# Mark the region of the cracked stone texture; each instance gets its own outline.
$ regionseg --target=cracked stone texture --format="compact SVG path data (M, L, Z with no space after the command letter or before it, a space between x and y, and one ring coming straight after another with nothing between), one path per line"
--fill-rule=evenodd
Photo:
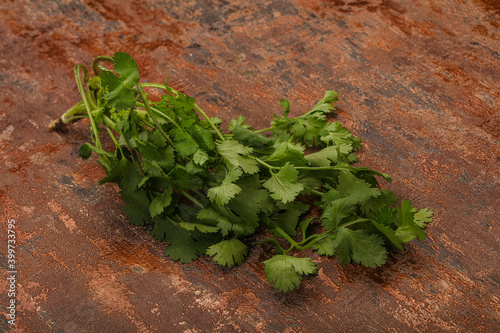
M500 3L493 0L454 1L444 0L359 1L323 0L188 1L156 0L54 0L50 1L4 0L0 2L0 228L1 237L0 322L3 331L22 332L490 332L498 332L500 316L499 268L500 152ZM339 91L338 119L364 141L359 163L392 175L393 183L383 185L416 206L434 209L436 221L429 226L426 241L411 243L404 253L392 253L386 265L376 269L341 264L334 258L316 258L320 274L305 280L297 290L283 295L267 283L260 262L271 256L258 247L252 249L248 261L238 268L223 269L205 257L189 264L176 263L163 256L164 245L154 240L148 229L132 226L123 213L116 186L96 184L105 174L93 158L83 162L77 154L79 146L89 139L88 123L78 123L61 133L47 132L47 124L79 100L72 67L80 62L89 65L95 55L110 55L115 51L128 51L138 62L143 80L162 82L168 72L170 84L195 98L204 110L226 121L242 113L257 128L266 127L274 113L280 113L279 98L288 98L292 104L292 116L305 111L328 89ZM15 328L7 324L7 219L17 220L17 319Z

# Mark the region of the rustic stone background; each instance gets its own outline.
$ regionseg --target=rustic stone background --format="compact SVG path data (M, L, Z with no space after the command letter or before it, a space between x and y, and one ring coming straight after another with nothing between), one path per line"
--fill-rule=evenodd
M0 0L0 244L5 244L7 219L17 219L18 315L15 329L0 316L2 331L33 332L465 332L498 332L500 316L499 228L500 96L500 2L493 0L389 0L357 1L325 0L185 1L159 0L85 0L17 1ZM336 259L317 258L319 275L305 280L299 289L284 295L267 284L260 261L270 255L255 247L246 263L237 268L224 270L205 257L191 264L178 264L162 256L164 245L154 240L147 229L132 226L124 216L116 187L96 185L104 173L93 158L85 162L78 157L77 148L90 137L86 123L76 124L63 133L48 133L46 125L79 99L72 74L75 63L89 64L95 55L112 55L114 51L128 51L138 62L144 80L162 82L168 72L171 85L195 97L203 109L226 120L243 113L256 128L267 126L274 112L280 113L279 98L289 98L295 116L312 106L328 88L339 91L338 119L364 141L359 163L390 174L395 182L386 186L419 207L429 207L435 211L435 221L428 229L428 239L410 244L405 253L394 253L384 267L370 270L356 265L341 266ZM6 274L2 269L0 307L4 313L8 300ZM0 245L0 262L6 267L7 246Z

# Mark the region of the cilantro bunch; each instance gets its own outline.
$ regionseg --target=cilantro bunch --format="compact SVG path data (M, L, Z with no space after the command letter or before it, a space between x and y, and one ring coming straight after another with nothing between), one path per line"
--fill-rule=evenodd
M263 262L268 281L283 292L290 291L299 285L303 277L317 272L317 266L303 251L310 248L320 255L337 256L342 264L353 262L370 267L383 265L387 257L387 246L403 250L403 243L427 237L423 230L432 219L432 212L427 209L417 210L405 199L398 207L395 193L380 188L377 177L390 181L389 176L364 167L353 167L361 141L339 123L330 120L338 94L331 90L308 112L294 118L289 118L290 103L285 100L279 101L284 110L280 117L275 114L269 128L254 130L242 116L230 121L228 129L223 132L220 119L210 117L195 104L195 100L163 84L140 83L138 65L127 53L115 53L114 57L96 57L92 66L95 75L91 78L85 65L75 66L75 76L82 100L51 125L52 129L89 117L92 142L82 145L78 153L85 159L96 153L107 174L99 183L118 183L121 197L125 203L124 211L134 225L151 225L154 237L167 243L165 255L185 263L195 260L201 255L211 256L216 263L229 267L242 264L249 253L249 245L260 245L270 250L270 258ZM158 102L150 100L144 88L162 89L163 94ZM113 149L104 149L100 137L107 134L114 144ZM251 244L249 236L258 233L267 239ZM113 72L101 65L103 61L113 65Z

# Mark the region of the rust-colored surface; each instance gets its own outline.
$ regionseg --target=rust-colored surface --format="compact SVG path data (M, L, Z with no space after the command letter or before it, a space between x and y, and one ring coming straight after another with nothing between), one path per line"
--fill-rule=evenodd
M17 220L17 316L15 329L0 315L2 330L24 332L498 332L500 325L499 261L500 161L500 6L498 1L392 0L357 1L317 0L196 1L146 0L125 1L67 0L38 1L0 1L0 260L2 264L0 308L4 313L9 300L6 267L7 219ZM49 122L78 100L72 69L77 62L89 65L93 56L127 50L138 62L144 80L161 82L168 72L172 85L195 97L206 111L225 120L243 113L256 128L267 126L274 112L280 113L279 98L289 98L295 115L309 108L328 88L340 91L339 120L365 141L360 163L391 175L395 181L385 186L419 207L429 207L435 211L435 222L430 225L428 240L412 243L403 254L394 253L384 267L371 270L354 265L342 266L334 259L317 258L319 275L305 280L299 289L284 295L267 284L260 261L270 255L255 247L242 267L223 269L205 257L191 264L178 264L162 256L164 245L154 240L148 230L132 226L124 216L116 187L96 184L104 174L93 158L85 162L78 157L77 148L90 137L86 124L80 123L60 134L46 131Z

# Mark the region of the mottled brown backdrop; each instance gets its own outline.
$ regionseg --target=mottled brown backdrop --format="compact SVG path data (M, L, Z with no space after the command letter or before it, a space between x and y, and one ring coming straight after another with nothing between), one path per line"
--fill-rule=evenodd
M6 273L7 219L17 220L17 332L382 332L498 332L500 316L499 270L500 152L500 2L493 0L388 0L356 1L326 0L184 1L162 0L85 0L17 1L0 0L0 261L2 265L0 307L3 313L8 303ZM412 243L404 253L393 253L385 266L373 270L354 265L341 266L336 259L317 258L319 276L306 279L298 289L285 295L267 284L260 261L270 256L260 248L253 248L248 259L240 268L223 269L205 257L191 264L180 264L163 257L164 245L154 240L149 230L131 225L124 215L116 186L96 184L104 174L94 158L83 162L77 154L79 146L89 138L88 125L80 122L61 133L47 132L47 124L79 100L72 67L80 62L89 65L95 55L111 55L116 51L129 52L139 64L143 80L162 82L168 73L171 85L197 98L198 104L211 115L227 120L242 114L257 128L266 127L274 114L280 112L279 98L291 100L293 116L309 109L328 89L339 91L338 119L364 141L359 163L392 175L394 182L383 185L419 207L429 207L436 213L426 241ZM1 315L2 330L13 329Z

